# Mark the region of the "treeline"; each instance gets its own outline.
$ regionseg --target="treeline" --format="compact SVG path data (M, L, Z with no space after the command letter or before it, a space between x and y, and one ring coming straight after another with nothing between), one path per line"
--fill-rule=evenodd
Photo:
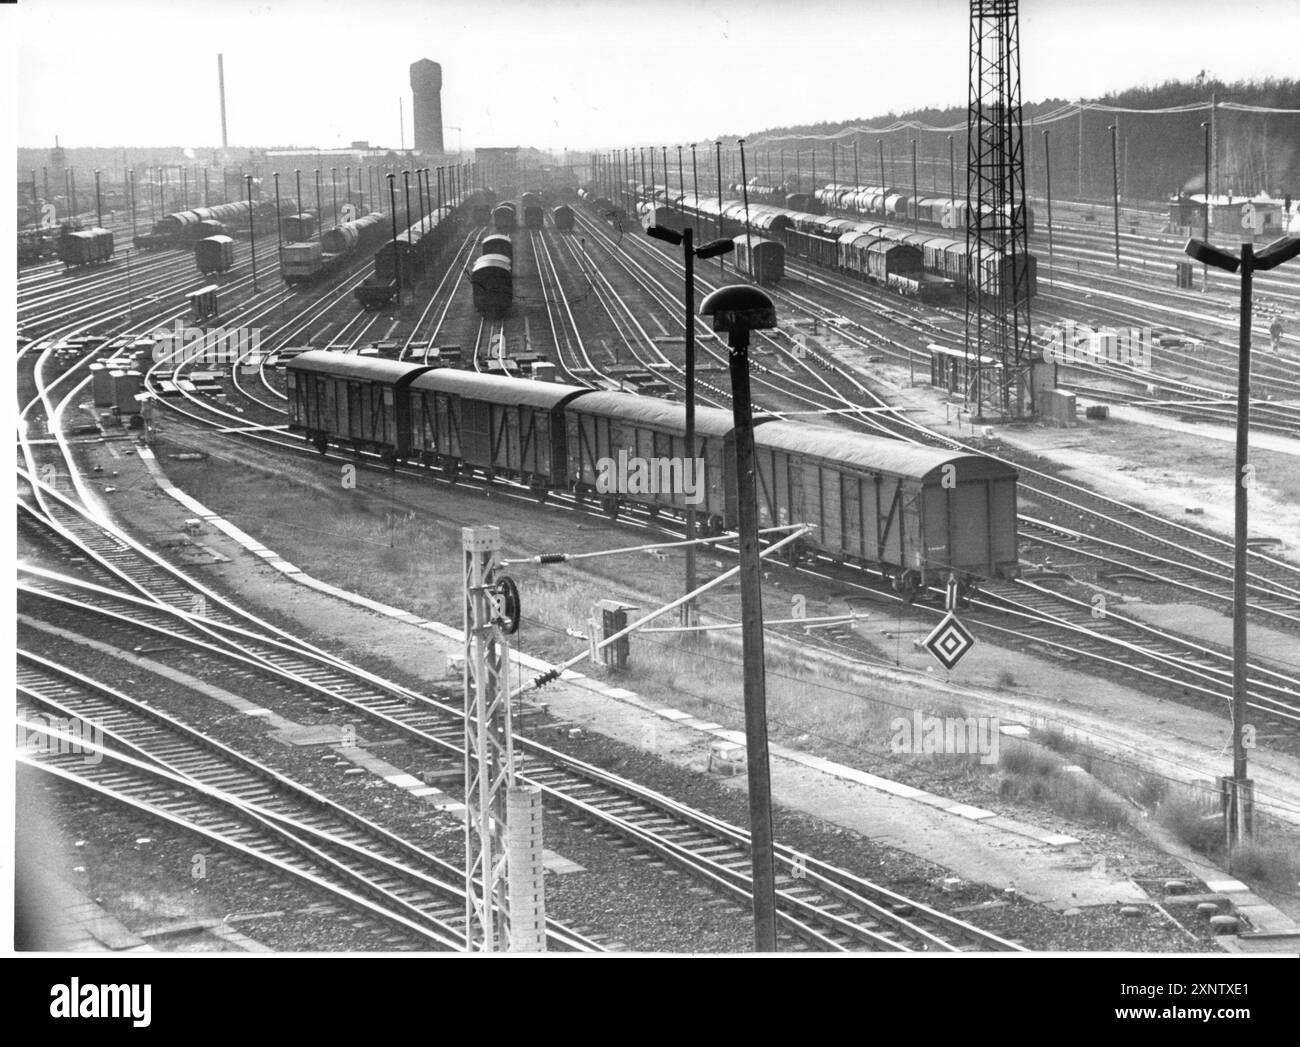
M1051 98L1022 105L1026 171L1032 193L1044 191L1049 150L1054 192L1084 198L1107 199L1112 191L1112 141L1122 197L1131 200L1161 200L1178 191L1200 192L1205 184L1205 122L1213 125L1210 184L1215 193L1300 195L1300 79L1226 82L1202 75L1191 81L1167 81L1159 85L1133 87L1083 102L1146 111L1141 113L1113 113L1085 109L1081 119L1075 99ZM958 156L965 157L966 106L960 105L763 130L745 136L762 148L765 140L784 135L830 136L851 127L882 128L904 120L937 127L957 126L952 134ZM947 159L949 133L906 129L882 135L845 136L839 140L841 158L853 149L854 141L874 156L882 139L887 157L905 156L915 138L922 156ZM1287 113L1244 112L1225 107L1225 103L1294 111ZM818 144L818 169L825 171L830 144ZM1153 112L1189 105L1205 106L1188 112ZM1211 118L1210 102L1218 103Z

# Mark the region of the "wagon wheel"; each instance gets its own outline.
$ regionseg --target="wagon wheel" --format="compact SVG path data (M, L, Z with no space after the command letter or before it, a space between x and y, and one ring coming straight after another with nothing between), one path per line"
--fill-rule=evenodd
M620 501L617 495L613 494L606 494L601 497L601 510L612 519L616 519L619 513L620 505Z
M328 444L327 437L323 434L317 434L314 438L314 445L318 453L322 455L327 454Z
M893 578L892 587L902 598L904 603L910 605L915 599L918 591L919 577L915 571L908 570Z
M584 507L586 503L586 489L584 485L579 484L574 486L573 491L573 496L575 504L580 508Z
M648 514L650 519L654 520L658 519L662 508L657 504L652 504L648 506Z
M797 539L783 547L781 551L783 560L791 567L796 567L807 554L807 548L803 539Z
M444 458L442 462L442 470L444 478L448 483L454 483L458 480L460 472L459 462L450 458Z
M711 514L706 520L704 537L717 537L723 534L725 530L725 523L721 515L715 514Z
M543 504L547 499L549 491L545 478L535 474L530 477L529 482L530 491L539 504Z

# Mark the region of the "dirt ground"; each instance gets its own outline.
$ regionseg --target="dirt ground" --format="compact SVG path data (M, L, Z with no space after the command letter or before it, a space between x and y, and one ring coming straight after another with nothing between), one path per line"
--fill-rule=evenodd
M176 482L199 490L205 503L313 575L458 626L449 597L460 524L482 520L485 507L506 533L509 551L536 552L552 547L552 534L588 527L566 518L543 527L535 523L543 514L479 494L438 488L431 496L431 519L437 524L428 576L392 591L375 587L392 560L393 521L385 512L364 512L352 558L346 558L313 537L336 524L325 500L338 489L333 466L309 459L268 468L256 455L224 441L174 430L161 447L201 444L225 447L222 476L238 465L246 482L213 482L213 462L161 461ZM1126 759L1182 780L1205 780L1221 772L1227 723L1048 660L980 645L953 673L942 673L912 644L907 625L880 620L858 627L877 634L887 668L877 668L901 694L950 696L969 715L984 712L1011 720L1065 728ZM317 636L344 638L346 655L410 666L420 675L442 677L445 654L372 615L343 614L335 600L290 583L262 562L240 557L237 546L210 532L190 551L192 559L258 604L277 608ZM103 497L119 514L159 536L174 534L185 511L157 491L151 479L134 467L127 447L116 445L117 456L100 451L107 475L102 484L116 489ZM1150 850L1137 842L1118 843L1093 827L1081 826L1040 807L1021 818L1083 839L1088 854L1108 856L1108 883L1136 860L1150 861ZM683 746L662 728L647 733L639 711L604 699L573 707L585 725L637 744L651 738L668 750ZM1260 751L1253 766L1261 794L1300 810L1300 766ZM953 853L977 855L981 850L952 816L940 815L910 845L932 861ZM726 724L735 711L697 703L691 694L656 690L652 670L626 683L658 701ZM1042 857L1017 853L1010 867L985 859L964 862L964 875L1022 882ZM894 776L945 795L957 787L949 775L896 768ZM842 760L844 752L774 724L773 740ZM550 660L583 649L582 641L549 635L524 645ZM620 572L626 584L612 591L607 577L600 579L599 592L646 606L633 569ZM899 812L876 825L892 845L908 848L907 813ZM827 811L863 810L862 794L831 802L822 783L804 783ZM594 524L583 548L632 543L624 533ZM256 505L270 487L278 501L274 513L250 512L248 495ZM769 648L783 658L799 655L796 644L775 640ZM707 750L698 739L684 744L701 770ZM1054 872L1045 880L1059 894L1070 881ZM643 557L639 571L678 570ZM887 762L868 769L890 777ZM232 556L219 563L206 549ZM439 593L423 583L436 577Z

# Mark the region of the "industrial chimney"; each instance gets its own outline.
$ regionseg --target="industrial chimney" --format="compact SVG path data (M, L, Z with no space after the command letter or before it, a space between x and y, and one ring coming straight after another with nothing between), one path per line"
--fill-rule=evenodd
M223 54L218 53L218 70L222 136L222 150L228 149L226 104L224 82Z
M440 154L444 152L442 116L440 95L442 83L442 72L439 64L427 59L422 59L410 65L410 78L413 97L414 146L417 152L428 154Z

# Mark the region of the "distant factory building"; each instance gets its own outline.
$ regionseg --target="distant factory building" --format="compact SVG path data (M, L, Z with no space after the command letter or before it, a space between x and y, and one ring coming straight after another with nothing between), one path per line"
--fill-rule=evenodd
M425 58L410 65L410 79L413 96L414 145L417 152L425 154L442 154L444 150L443 127L441 104L442 71L439 64Z

